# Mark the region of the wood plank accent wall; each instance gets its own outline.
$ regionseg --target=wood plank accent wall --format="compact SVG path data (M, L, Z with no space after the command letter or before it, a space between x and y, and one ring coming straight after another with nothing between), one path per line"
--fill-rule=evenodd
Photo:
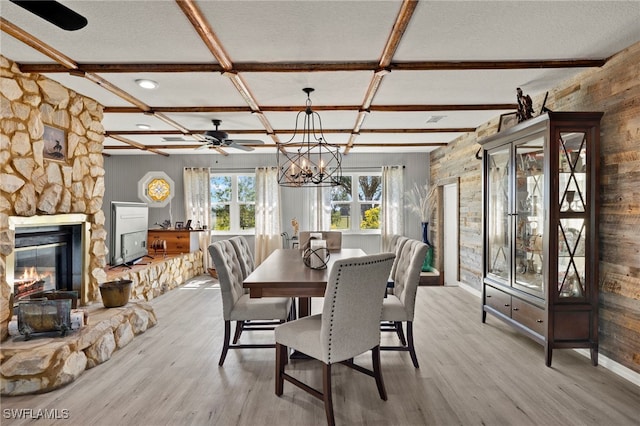
M550 91L546 106L553 111L604 111L601 132L600 230L599 235L600 263L600 321L599 328L600 352L605 356L635 371L640 373L640 237L640 104L640 43L636 43L612 57L603 67L586 70ZM481 162L474 158L478 140L497 131L498 117L478 129L476 133L468 134L431 153L431 183L440 185L458 177L460 184L459 189L460 281L480 290L482 245L481 236ZM440 248L442 237L440 227L442 212L434 214L432 232ZM534 96L534 107L538 112L545 93ZM436 248L435 261L442 272L442 255Z

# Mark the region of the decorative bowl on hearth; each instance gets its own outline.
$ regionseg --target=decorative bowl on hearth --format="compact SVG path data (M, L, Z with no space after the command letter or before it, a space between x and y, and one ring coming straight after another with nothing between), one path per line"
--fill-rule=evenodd
M99 287L103 303L106 308L112 308L124 306L128 303L131 291L132 280L117 280L103 283Z

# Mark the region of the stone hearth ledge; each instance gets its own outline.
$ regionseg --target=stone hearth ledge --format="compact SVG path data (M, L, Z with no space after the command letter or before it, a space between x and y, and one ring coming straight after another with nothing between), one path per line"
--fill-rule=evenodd
M88 313L88 324L64 337L37 336L27 341L20 337L3 342L0 355L1 396L11 396L48 392L72 382L86 370L101 364L110 359L115 350L120 349L132 341L135 336L141 334L158 322L152 306L148 302L140 301L132 301L120 308L105 308L96 304L85 308Z
M149 301L185 283L186 280L203 273L203 255L201 251L153 260L147 264L134 265L131 269L103 271L107 279L132 279L131 301L122 308L104 308L102 304L97 303L81 307L88 312L88 325L64 337L35 337L27 342L21 337L2 342L0 350L0 364L1 396L12 396L48 392L72 382L85 370L96 366L110 359L114 351L127 345L132 339L157 323L156 316Z

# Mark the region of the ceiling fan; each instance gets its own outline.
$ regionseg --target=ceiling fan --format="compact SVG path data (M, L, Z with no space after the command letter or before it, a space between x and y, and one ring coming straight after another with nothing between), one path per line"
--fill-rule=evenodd
M204 133L203 136L206 141L206 143L195 149L198 150L205 149L209 147L227 147L239 149L245 151L252 151L255 149L250 146L246 146L246 144L263 144L265 143L261 140L230 139L228 133L220 130L218 128L222 121L214 118L211 122L215 125L215 130L211 130Z
M87 25L87 19L81 15L62 4L53 0L33 1L13 0L9 0L13 3L46 20L64 30L71 31L79 30Z

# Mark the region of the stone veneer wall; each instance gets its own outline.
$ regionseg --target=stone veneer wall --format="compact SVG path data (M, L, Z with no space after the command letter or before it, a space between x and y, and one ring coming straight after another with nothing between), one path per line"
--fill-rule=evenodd
M599 247L600 251L599 314L599 351L605 356L640 374L640 243L637 237L640 218L640 43L636 43L612 57L603 67L588 69L550 91L546 106L554 111L605 111L601 123L601 162ZM448 183L455 179L459 182L460 281L480 291L482 276L482 203L481 162L473 158L479 146L476 141L497 132L497 118L478 129L431 153L431 183L436 184ZM441 253L437 250L443 238L439 224L441 212L433 217L436 246L436 265L442 265ZM545 96L541 94L534 98L534 107L538 110Z
M86 214L90 223L90 282L85 285L87 301L99 300L99 283L106 281L105 267L107 263L106 232L104 228L105 217L101 209L103 202L104 190L103 143L102 106L92 99L80 95L41 75L21 73L15 63L0 55L0 276L0 341L8 336L7 325L10 318L9 299L11 290L6 280L6 256L12 252L14 244L14 235L8 226L8 216L52 215L66 213L79 213ZM67 162L49 161L43 158L43 132L45 124L61 128L67 132Z

